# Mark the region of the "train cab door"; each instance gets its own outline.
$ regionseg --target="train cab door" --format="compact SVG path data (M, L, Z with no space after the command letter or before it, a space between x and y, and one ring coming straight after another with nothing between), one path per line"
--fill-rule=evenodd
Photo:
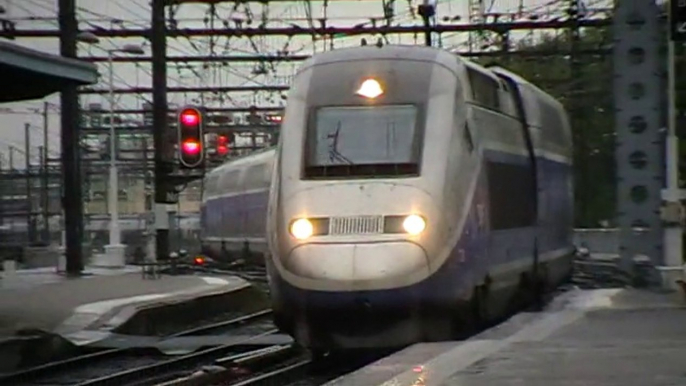
M541 266L539 253L540 245L540 223L541 197L542 191L539 186L541 181L540 169L537 162L536 149L537 138L535 129L529 125L530 120L527 115L527 111L524 105L522 90L514 80L504 75L498 74L501 79L503 84L508 88L515 108L515 112L520 122L520 127L527 151L529 160L529 175L527 179L531 209L531 213L529 221L530 235L530 239L526 240L526 247L531 257L531 264L525 270L525 274L527 281L526 285L533 295L537 300L540 293L538 285L542 273L540 271Z

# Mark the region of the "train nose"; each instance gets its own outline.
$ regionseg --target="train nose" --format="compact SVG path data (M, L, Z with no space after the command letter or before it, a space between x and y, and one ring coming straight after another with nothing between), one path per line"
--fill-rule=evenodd
M373 284L374 288L378 288L379 284L389 280L389 286L396 287L404 281L409 285L414 281L427 276L429 269L427 254L419 245L409 242L383 242L385 243L331 244L306 244L298 246L292 250L284 263L284 268L294 275L308 279L333 281L339 283L342 289L351 289L351 286L361 290L365 289L365 283Z

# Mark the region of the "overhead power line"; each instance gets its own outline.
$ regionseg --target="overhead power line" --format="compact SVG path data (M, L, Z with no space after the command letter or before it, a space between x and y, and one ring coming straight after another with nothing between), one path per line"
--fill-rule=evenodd
M219 56L172 56L167 58L167 62L184 62L189 63L198 62L202 63L215 62L294 62L303 61L311 57L308 55L274 55L267 54L263 55L241 55ZM515 50L506 52L507 55L515 55L521 57L538 57L568 55L572 54L572 50ZM461 51L455 52L456 55L467 57L496 57L505 55L501 50L496 51ZM611 49L600 49L574 50L573 54L589 55L602 55L610 53ZM116 62L149 62L151 57L139 57L129 56L112 58ZM93 62L104 62L109 59L106 57L82 57L81 59Z
M317 27L309 27L293 26L289 27L235 28L210 29L206 28L180 29L167 29L167 37L219 36L224 37L288 36L307 35L346 35L350 36L368 34L416 34L428 32L439 33L488 31L497 32L524 30L596 27L610 26L611 22L610 18L602 19L585 19L578 21L564 20L507 22L474 24L438 25L427 27L422 25L402 26ZM90 29L82 31L91 33L99 37L117 38L144 37L149 38L151 29L131 29L127 30L109 29ZM0 31L0 37L9 38L55 38L59 36L59 30L45 30L17 29L11 32Z

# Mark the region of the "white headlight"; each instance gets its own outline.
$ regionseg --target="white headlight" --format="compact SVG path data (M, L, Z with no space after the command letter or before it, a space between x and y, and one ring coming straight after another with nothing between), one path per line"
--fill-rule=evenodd
M421 217L417 215L411 215L407 216L403 222L403 227L407 233L413 235L417 235L421 233L425 229L426 225L425 220Z
M309 238L313 233L313 224L308 220L303 218L299 219L292 223L290 231L293 236L297 239L302 240Z

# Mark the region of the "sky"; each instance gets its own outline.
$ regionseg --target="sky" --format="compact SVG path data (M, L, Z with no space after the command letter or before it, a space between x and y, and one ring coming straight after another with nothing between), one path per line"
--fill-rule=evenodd
M326 8L323 0L303 1L279 0L265 6L258 2L234 7L233 1L217 5L215 26L219 28L226 23L231 26L241 23L256 26L266 20L268 27L282 27L292 25L308 26L308 14L315 20L326 17L329 26L353 26L383 16L382 0L329 0ZM42 144L44 122L41 114L44 102L48 102L49 108L48 120L49 146L51 157L59 156L59 94L55 94L43 100L6 104L0 105L0 159L3 167L7 168L10 145L21 150L14 152L15 168L22 168L25 162L23 157L25 124L30 124L31 160L37 163L39 153L34 149ZM167 40L169 56L267 54L285 49L294 54L310 54L344 46L359 45L361 36L324 41L316 41L309 37L292 38L274 36L252 38L219 38L199 37ZM291 77L298 65L297 61L293 64L282 64L260 75L256 63L235 63L230 66L168 63L168 87L189 86L288 85ZM150 25L149 0L77 0L78 18L81 29L100 28L143 28ZM15 21L18 29L57 29L57 0L0 0L0 5L7 11L0 17ZM278 106L284 102L277 93L242 93L222 95L205 94L201 100L198 94L169 93L169 104L202 103L210 107ZM485 0L484 8L486 12L507 14L515 20L525 20L533 13L543 20L560 17L566 0ZM151 87L151 71L149 63L117 63L114 67L116 89L136 86ZM175 17L179 28L208 28L210 6L202 4L182 4L176 11ZM104 56L108 50L128 44L140 45L149 56L150 44L142 38L112 39L103 38L96 44L78 43L79 56ZM438 0L437 19L439 23L469 23L469 0ZM397 0L395 4L393 25L413 25L422 23L419 17L412 18L408 4L418 5L419 0ZM59 41L53 38L15 39L15 44L54 54L59 53ZM446 49L467 50L467 34L444 34L439 42ZM114 101L117 108L138 109L151 95L121 95ZM422 37L409 35L389 37L390 43L422 44ZM80 100L83 106L97 102L107 109L110 103L100 95L83 95ZM100 81L94 88L108 89L107 63L97 65L101 74ZM585 0L588 10L603 8L607 0ZM518 39L537 38L534 34L522 32L517 35Z

